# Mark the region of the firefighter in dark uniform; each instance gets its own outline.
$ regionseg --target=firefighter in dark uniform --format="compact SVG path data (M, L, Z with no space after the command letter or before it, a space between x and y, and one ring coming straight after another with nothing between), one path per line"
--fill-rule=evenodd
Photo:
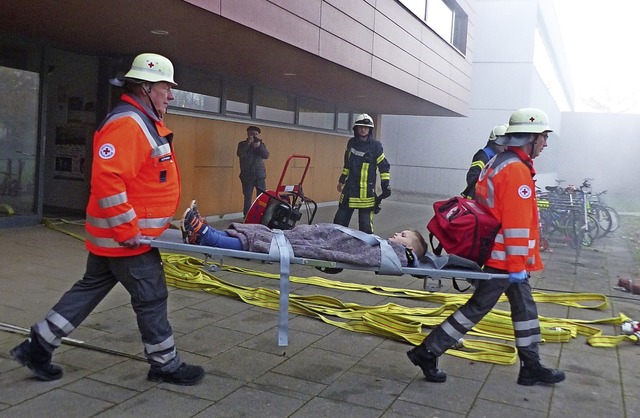
M348 141L344 157L344 167L338 182L337 189L341 194L339 200L339 206L334 218L333 223L348 227L354 210L358 209L359 230L366 233L372 234L374 229L373 224L373 215L379 211L380 201L392 194L389 186L390 178L390 165L385 157L381 142L373 138L373 132L374 124L372 118L367 114L360 114L355 119L353 127L354 136ZM380 171L381 186L382 192L380 196L376 196L376 171Z
M505 147L497 144L496 141L497 138L504 135L507 128L507 124L502 124L494 127L490 133L488 140L484 148L480 149L474 154L471 165L467 173L466 178L467 186L461 194L464 197L470 199L474 199L475 195L475 185L482 170L491 158L497 154L504 151Z

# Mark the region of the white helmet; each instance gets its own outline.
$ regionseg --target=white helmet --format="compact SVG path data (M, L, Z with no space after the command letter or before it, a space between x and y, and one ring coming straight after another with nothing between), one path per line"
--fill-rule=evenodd
M494 141L499 137L505 135L506 130L508 126L506 124L502 124L494 127L490 133L488 140L490 141Z
M553 132L549 126L549 119L543 110L532 108L519 109L512 113L509 119L509 126L504 136L498 137L495 144L509 146L520 147L531 142L531 134L540 134L546 132Z
M548 118L546 113L540 109L532 108L524 108L515 111L511 116L509 121L509 125L504 134L521 133L535 133L539 134L545 132L553 132L548 125Z
M363 126L367 127L374 128L374 125L373 120L368 114L364 113L363 114L357 115L355 118L353 128L357 126Z
M170 83L175 86L177 85L174 80L174 67L170 60L161 55L152 53L142 53L135 57L130 70L124 76L125 79L132 79L138 81L145 81L154 83L163 81Z

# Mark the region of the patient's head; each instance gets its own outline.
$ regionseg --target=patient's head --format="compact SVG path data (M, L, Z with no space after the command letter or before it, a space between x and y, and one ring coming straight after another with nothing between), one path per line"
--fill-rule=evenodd
M424 238L420 232L414 229L407 229L400 232L394 233L387 241L399 243L412 250L413 250L418 258L422 258L425 254L427 250L427 244Z

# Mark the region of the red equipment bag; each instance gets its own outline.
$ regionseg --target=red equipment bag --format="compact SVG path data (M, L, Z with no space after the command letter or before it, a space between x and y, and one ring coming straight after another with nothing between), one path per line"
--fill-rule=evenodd
M438 201L433 204L435 216L427 223L427 228L430 233L429 238L434 254L441 255L443 249L449 254L453 254L474 261L481 267L489 257L497 234L500 228L500 224L486 208L477 201L458 197L453 197L445 201ZM436 247L433 243L433 236L440 242Z

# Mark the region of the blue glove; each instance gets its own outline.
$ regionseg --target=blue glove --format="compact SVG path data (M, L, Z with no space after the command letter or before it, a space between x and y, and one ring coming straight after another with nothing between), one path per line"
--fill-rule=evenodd
M509 273L509 279L508 279L510 283L521 283L525 281L528 277L528 274L526 270L524 270L520 272Z

